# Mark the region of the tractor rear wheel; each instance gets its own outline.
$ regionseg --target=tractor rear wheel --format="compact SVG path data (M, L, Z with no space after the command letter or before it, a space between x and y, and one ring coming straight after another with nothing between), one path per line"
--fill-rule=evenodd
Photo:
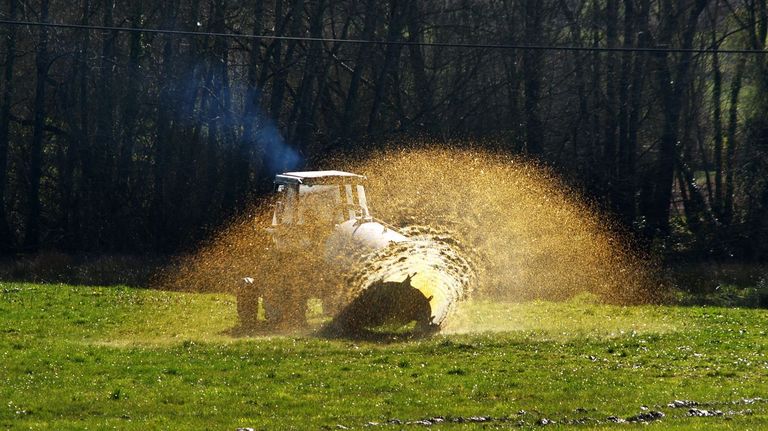
M266 324L271 328L283 330L305 328L307 324L306 313L309 296L306 286L303 273L285 271L277 282L264 287L262 295Z
M237 310L240 326L247 329L251 329L256 328L259 323L258 319L259 297L259 293L257 288L251 281L251 283L244 281L239 287L237 291Z

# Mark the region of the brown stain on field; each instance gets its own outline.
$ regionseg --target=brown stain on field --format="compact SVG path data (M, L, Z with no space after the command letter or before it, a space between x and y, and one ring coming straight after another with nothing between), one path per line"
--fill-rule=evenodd
M651 301L654 284L648 263L635 253L630 243L615 232L614 225L567 187L547 169L510 156L479 150L434 147L425 149L406 149L382 151L360 160L334 160L318 167L351 171L368 176L367 193L373 215L399 228L418 226L451 239L451 245L472 268L472 298L479 300L514 301L533 299L561 300L587 291L606 302L624 304ZM194 254L180 259L179 264L159 277L158 282L162 287L191 291L234 291L244 277L253 277L271 300L289 303L305 295L320 298L336 310L348 303L374 278L365 268L371 261L344 268L325 263L315 250L288 254L276 254L269 235L262 229L269 224L271 207L262 205L220 232ZM470 289L466 282L457 298L465 299ZM456 271L464 271L463 267L447 264ZM302 307L296 306L294 312L303 313Z

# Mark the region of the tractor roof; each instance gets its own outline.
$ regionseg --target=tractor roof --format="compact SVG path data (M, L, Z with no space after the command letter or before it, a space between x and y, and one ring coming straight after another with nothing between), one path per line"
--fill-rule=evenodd
M275 179L275 183L282 184L305 184L309 185L316 184L334 184L348 182L351 178L360 181L367 179L365 176L347 172L332 170L326 170L323 171L288 172L276 175Z

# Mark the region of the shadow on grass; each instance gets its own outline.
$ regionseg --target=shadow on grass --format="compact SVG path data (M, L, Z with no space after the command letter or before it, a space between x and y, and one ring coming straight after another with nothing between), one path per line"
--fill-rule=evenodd
M296 336L309 337L332 340L361 341L382 344L393 344L427 339L439 332L437 331L428 333L415 331L410 328L388 330L381 328L368 329L364 328L351 331L339 332L324 325L316 329L309 329L289 328L279 329L266 326L256 327L247 327L238 325L221 333L221 334L235 338Z
M411 277L407 277L403 282L388 282L380 281L373 283L348 304L341 309L330 322L317 322L313 325L302 324L294 319L284 322L269 323L262 318L241 320L239 326L231 329L228 334L236 337L282 335L306 335L329 339L340 339L384 343L423 339L439 332L439 326L432 323L433 319L431 314L430 299L425 297L423 293L410 284ZM245 316L259 316L257 302L253 302L251 306L245 309L253 308L252 313L244 313Z
M430 303L431 298L426 298L423 293L411 285L411 276L400 282L377 281L364 290L351 302L341 309L334 319L322 328L317 334L322 337L378 342L397 342L428 337L439 331L439 326L432 323L433 318Z
M358 328L350 330L345 330L341 331L329 325L325 326L315 333L315 336L322 338L329 339L372 342L386 344L420 340L429 338L439 332L439 328L436 327L430 331L417 330L413 323L399 328L395 327Z
M171 261L171 257L156 255L133 256L129 255L71 255L55 252L42 252L35 255L22 255L0 259L0 281L13 282L44 283L62 283L74 285L90 285L107 286L122 285L140 288L148 287L152 278L157 272Z
M694 263L674 266L667 270L667 283L671 287L669 302L674 305L691 306L705 306L755 308L768 308L768 264L722 263L714 262L710 263Z

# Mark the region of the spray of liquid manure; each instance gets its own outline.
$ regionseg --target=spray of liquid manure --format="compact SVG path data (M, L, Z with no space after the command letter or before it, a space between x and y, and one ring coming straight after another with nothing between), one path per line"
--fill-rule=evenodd
M409 239L363 253L349 254L350 244L336 243L332 235L306 218L306 228L283 240L298 245L288 249L277 247L273 235L264 229L272 219L273 205L262 205L221 232L199 251L159 278L164 287L198 291L228 290L237 293L242 325L258 327L268 321L270 330L294 330L307 324L308 304L320 302L322 313L334 319L325 326L325 333L346 334L415 322L415 332L431 332L446 322L466 298L514 301L533 299L563 300L585 292L614 303L647 301L651 279L644 263L610 228L610 224L546 169L508 156L485 151L434 147L383 151L361 160L333 160L331 167L368 176L366 187L372 213L389 229L396 230Z

